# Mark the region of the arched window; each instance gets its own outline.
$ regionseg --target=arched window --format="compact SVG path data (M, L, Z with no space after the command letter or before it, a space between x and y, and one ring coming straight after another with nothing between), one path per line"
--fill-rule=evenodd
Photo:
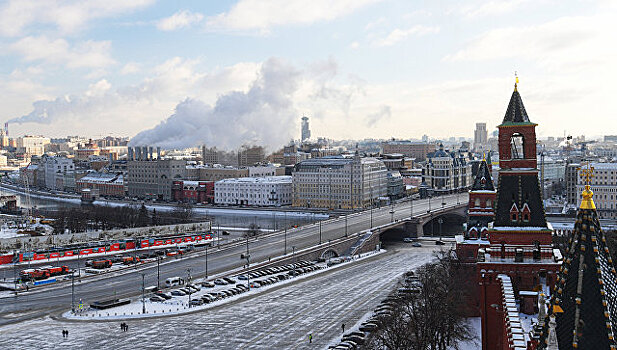
M488 208L492 208L492 201L491 199L487 199L486 203L486 207Z
M481 199L477 198L476 197L474 206L476 207L480 207L480 200Z
M511 159L523 159L525 158L524 151L524 138L522 134L518 133L514 133L511 137Z

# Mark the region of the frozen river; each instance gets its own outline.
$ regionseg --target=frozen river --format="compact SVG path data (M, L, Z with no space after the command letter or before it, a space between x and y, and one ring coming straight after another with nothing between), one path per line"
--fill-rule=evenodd
M147 349L151 348L196 349L323 349L341 337L341 323L345 323L349 329L376 306L394 285L397 278L405 271L416 268L432 259L434 247L414 248L408 245L400 245L386 253L351 264L344 268L328 270L324 273L218 308L187 315L155 319L129 321L129 332L120 332L120 322L76 322L60 321L47 317L11 325L0 328L0 343L3 349L57 349L80 348L103 349ZM69 329L69 338L65 339L61 334L62 329ZM308 333L313 333L313 344L308 344Z

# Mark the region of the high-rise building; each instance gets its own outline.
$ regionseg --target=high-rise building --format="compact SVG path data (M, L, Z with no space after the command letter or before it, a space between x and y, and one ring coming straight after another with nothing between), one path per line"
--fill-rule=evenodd
M173 180L183 179L186 175L186 160L164 159L159 158L160 150L157 150L157 157L153 156L154 151L153 147L128 147L129 159L127 165L127 176L126 180L129 197L155 199L168 201L172 199L172 184Z
M597 215L601 218L608 218L613 219L617 218L617 163L592 163L591 166L594 170L594 175L590 182L591 188L594 192L595 204L597 208ZM577 182L576 203L580 206L582 198L581 195L586 185L584 177L580 176L584 170L584 166L577 168Z
M215 183L214 200L216 204L231 205L271 206L277 206L290 205L292 202L292 176L268 176L266 177L255 177L231 178L218 181Z
M303 142L308 139L310 138L311 134L309 127L308 117L304 116L300 119L302 120L301 125L301 141Z
M387 170L383 162L375 158L361 158L357 155L352 158L345 158L337 156L309 159L300 162L295 166L293 174L293 205L300 207L351 209L368 207L377 203L380 197L387 197L388 185Z
M245 146L247 145L241 147L237 154L238 162L238 167L245 167L252 166L256 165L265 161L265 149L261 146Z
M478 152L482 152L486 150L487 146L487 141L488 141L487 137L488 135L486 125L488 124L484 123L476 123L476 128L474 132L474 143L473 147L474 151Z
M50 139L46 137L40 136L32 136L26 135L17 139L17 143L16 147L18 152L23 153L30 156L33 155L43 155L45 152L45 145L50 144Z
M202 145L202 155L203 163L211 165L216 164L221 164L220 161L220 151L218 151L216 147L209 148L204 145L203 147Z

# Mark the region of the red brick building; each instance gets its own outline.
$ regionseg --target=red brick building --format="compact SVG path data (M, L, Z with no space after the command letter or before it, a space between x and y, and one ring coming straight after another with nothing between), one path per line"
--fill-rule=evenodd
M214 181L192 181L179 180L173 181L172 188L172 199L177 202L196 203L214 203Z

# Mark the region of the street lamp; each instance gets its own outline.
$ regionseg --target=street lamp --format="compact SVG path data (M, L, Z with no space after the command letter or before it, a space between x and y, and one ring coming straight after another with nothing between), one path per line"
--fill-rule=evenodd
M443 219L444 218L440 217L438 219L439 227L439 231L440 239L441 241L442 231L442 227Z
M296 268L295 251L296 246L292 246L292 254L293 268L293 272L294 270L293 276L296 277Z
M157 253L157 290L161 289L160 288L160 257Z
M71 309L73 314L75 314L75 303L74 284L74 271L72 271L71 274L71 278L72 282L71 287ZM16 288L15 290L17 291Z
M209 244L208 244L204 247L206 247L206 254L205 271L205 278L208 279L208 250Z
M146 313L145 302L145 273L140 274L142 275L142 314L144 314ZM190 298L190 293L189 295L189 300ZM189 306L190 304L190 299L189 301Z
M349 236L348 235L348 214L346 214L345 217L345 237Z
M190 284L191 278L190 272L190 268L187 268L187 281L186 285L188 286ZM192 292L190 288L187 287L187 288L189 291L188 296L190 297L188 298L189 304L189 308L191 308L191 296Z
M322 222L320 219L319 224L319 245L323 244L322 243Z
M247 263L246 266L247 286L250 292L250 281L249 270L250 260L249 249L249 245L248 234L246 237L246 259Z

